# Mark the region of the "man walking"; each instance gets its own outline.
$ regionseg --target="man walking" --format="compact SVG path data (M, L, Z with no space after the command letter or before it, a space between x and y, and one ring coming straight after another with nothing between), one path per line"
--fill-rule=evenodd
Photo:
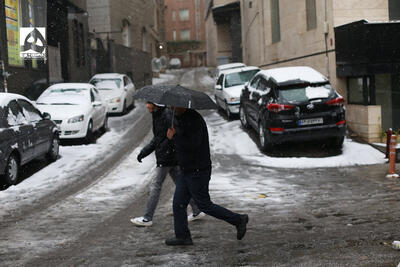
M176 120L175 127L169 128L167 134L168 139L174 139L178 155L178 161L181 168L181 176L177 181L173 202L174 222L175 238L170 238L165 241L167 245L191 245L193 244L188 226L186 211L187 206L191 198L193 199L201 211L218 219L223 220L235 226L237 230L237 239L240 240L244 237L248 220L248 215L235 213L212 202L209 193L209 183L211 176L211 164L209 142L207 127L205 122L201 115L195 110L177 107L173 108L176 115Z
M169 173L175 184L179 173L179 170L174 143L166 137L167 130L171 124L171 111L163 106L148 102L145 105L152 115L153 123L153 134L154 136L150 143L143 148L137 157L139 162L154 151L155 151L156 159L157 163L156 174L153 179L150 188L150 197L148 201L145 213L143 217L132 218L131 222L138 226L152 226L153 216L158 203L161 191L162 185L168 173ZM206 215L200 211L195 204L191 201L191 205L193 212L188 219L191 220L195 220L203 217Z

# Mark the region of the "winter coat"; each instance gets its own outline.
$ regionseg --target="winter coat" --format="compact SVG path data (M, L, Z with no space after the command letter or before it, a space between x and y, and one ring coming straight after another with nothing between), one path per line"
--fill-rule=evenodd
M179 166L184 173L190 173L211 168L209 141L207 126L202 116L196 111L188 108L182 115L176 117L174 125L176 129L176 133L174 137L175 145L177 150Z
M160 107L159 110L152 113L153 125L153 134L154 136L150 143L144 147L140 153L143 158L155 151L157 165L158 167L169 166L174 166L178 164L176 152L174 142L168 139L166 135L167 131L171 126L171 119L172 117L171 110L167 108Z

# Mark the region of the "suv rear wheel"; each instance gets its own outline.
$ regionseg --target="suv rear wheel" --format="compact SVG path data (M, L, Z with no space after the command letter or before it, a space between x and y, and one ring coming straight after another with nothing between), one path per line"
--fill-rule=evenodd
M269 135L264 126L263 123L260 122L259 124L258 131L260 143L261 150L265 152L267 152L271 150L272 146L269 139Z

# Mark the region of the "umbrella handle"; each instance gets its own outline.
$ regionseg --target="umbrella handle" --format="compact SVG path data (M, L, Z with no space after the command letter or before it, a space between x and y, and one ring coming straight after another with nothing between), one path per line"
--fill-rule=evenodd
M173 108L172 120L171 124L171 128L173 128L174 116L175 108Z

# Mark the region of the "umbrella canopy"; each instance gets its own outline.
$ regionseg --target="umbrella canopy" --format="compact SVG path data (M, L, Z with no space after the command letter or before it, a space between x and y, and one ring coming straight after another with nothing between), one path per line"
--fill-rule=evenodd
M197 91L186 88L179 85L149 85L151 86L146 86L137 91L133 98L140 99L144 99L150 102L171 106L187 108L192 109L215 109L218 107L216 105L207 94Z

